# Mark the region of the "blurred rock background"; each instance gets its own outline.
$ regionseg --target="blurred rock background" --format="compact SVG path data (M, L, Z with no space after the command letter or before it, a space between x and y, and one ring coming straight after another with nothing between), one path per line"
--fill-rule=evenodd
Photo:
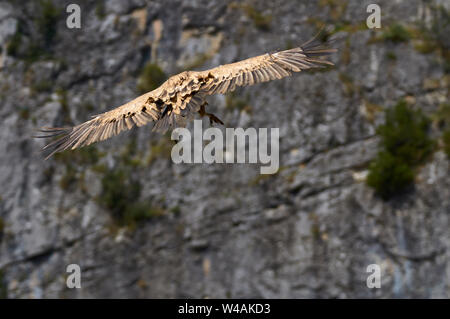
M0 11L0 296L11 298L154 298L177 297L244 298L349 298L353 297L450 298L450 254L449 101L450 72L449 1L380 1L382 29L370 30L365 25L368 1L321 0L317 1L218 1L212 0L170 1L119 0L97 1L1 1ZM133 130L108 141L73 152L64 152L45 162L39 151L46 141L31 139L36 127L78 124L98 113L120 105L159 85L168 76L187 69L204 69L275 50L290 48L307 40L325 23L339 50L332 58L337 66L235 91L232 95L210 97L210 108L230 127L280 127L280 171L274 175L259 175L259 164L172 164L170 135L151 134L151 126ZM367 178L382 147L377 127L385 122L385 113L400 103L416 116L419 109L427 119L425 153L419 144L412 152L427 155L412 167L404 186L403 179L390 175L374 187L367 186ZM82 29L67 29L65 7L71 2L81 5ZM82 289L66 288L66 265L78 263L82 271ZM366 285L368 264L381 265L381 289L369 289ZM386 196L380 196L380 189L399 184Z

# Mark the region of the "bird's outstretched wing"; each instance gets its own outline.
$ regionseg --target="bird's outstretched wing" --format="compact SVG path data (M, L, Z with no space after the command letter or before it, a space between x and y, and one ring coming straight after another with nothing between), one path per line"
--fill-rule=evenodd
M334 64L324 58L337 50L328 48L328 43L321 43L317 38L320 32L317 36L299 47L274 53L269 53L237 62L198 72L189 71L181 73L169 79L165 89L160 91L159 97L169 106L170 110L163 115L156 123L154 130L164 132L171 127L177 126L179 121L198 111L202 99L207 95L230 92L239 86L245 86L282 78L290 75L294 72L298 72L312 68L318 68Z
M201 87L200 91L205 93L206 95L231 92L238 86L245 86L282 78L290 75L294 72L298 72L312 68L319 68L328 65L334 65L331 61L325 60L323 58L338 50L328 48L326 44L322 43L314 38L301 46L291 49L273 53L269 53L244 60L235 63L224 65L209 70L201 71L205 74L212 75L212 79L206 83Z
M155 102L151 95L151 91L125 104L110 111L94 116L92 119L74 127L58 128L45 127L39 130L43 135L34 136L40 138L58 137L60 138L46 145L44 148L49 154L46 159L58 152L68 149L73 149L88 145L98 141L102 141L123 131L132 128L134 125L141 126L146 124L150 121L154 121L159 119L161 112L162 105Z

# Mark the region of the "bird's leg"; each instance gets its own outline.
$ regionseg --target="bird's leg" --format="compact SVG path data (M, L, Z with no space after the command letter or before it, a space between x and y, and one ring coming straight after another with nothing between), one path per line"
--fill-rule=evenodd
M210 120L210 124L212 127L213 123L213 122L218 123L222 125L224 125L223 121L221 121L218 117L213 114L209 113L206 113L207 117L208 116Z
M211 113L207 113L205 110L205 106L209 104L205 101L200 107L200 110L197 112L199 113L201 117L206 116L208 116L210 121L210 124L212 127L213 123L213 122L222 124L223 126L224 124L218 117Z
M205 107L208 103L205 101L200 107L199 111L198 112L201 117L204 117L206 114Z

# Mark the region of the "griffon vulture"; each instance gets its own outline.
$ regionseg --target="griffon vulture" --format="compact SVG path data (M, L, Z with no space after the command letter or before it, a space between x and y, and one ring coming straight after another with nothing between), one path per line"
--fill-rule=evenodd
M336 51L327 47L315 37L302 45L295 48L273 53L268 53L233 63L219 66L205 71L186 71L171 77L155 90L148 92L125 104L109 111L95 116L91 119L74 127L62 128L44 127L39 131L46 134L36 137L60 137L43 148L50 152L47 158L60 151L82 147L98 141L102 141L131 128L136 125L140 127L150 122L155 122L153 131L164 132L173 127L184 126L197 112L202 116L209 116L210 122L223 123L218 117L205 111L206 102L205 97L214 94L222 94L233 91L236 87L253 85L257 83L280 79L289 76L295 72L334 64L323 58Z

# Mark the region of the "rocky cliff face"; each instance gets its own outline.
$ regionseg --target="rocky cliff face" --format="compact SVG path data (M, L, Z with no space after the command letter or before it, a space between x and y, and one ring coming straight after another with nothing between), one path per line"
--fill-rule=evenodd
M446 1L379 1L382 14L382 29L375 31L365 27L367 1L247 1L243 3L207 0L191 1L71 1L0 1L0 292L9 298L154 297L235 297L311 298L382 297L450 297L450 195L449 158L438 146L427 162L418 168L414 189L384 201L364 182L370 162L379 150L375 127L383 121L383 110L394 106L401 98L431 117L449 97L448 35L441 38L441 47L428 47L419 30L436 26L435 10L450 10ZM189 69L203 69L303 43L312 36L320 23L327 23L336 37L339 52L332 58L337 67L318 72L305 72L290 78L237 90L236 94L209 98L210 107L230 127L280 127L280 171L273 175L259 175L259 164L175 164L170 160L171 137L152 134L147 126L79 151L66 152L45 162L39 151L46 142L29 138L38 126L79 124L93 115L122 104L138 95L140 89L157 85L154 79ZM67 29L65 7L72 2L81 6L81 29ZM66 265L79 264L82 272L82 289L66 288ZM369 289L366 285L368 264L381 266L381 289ZM400 23L408 36L390 26Z

